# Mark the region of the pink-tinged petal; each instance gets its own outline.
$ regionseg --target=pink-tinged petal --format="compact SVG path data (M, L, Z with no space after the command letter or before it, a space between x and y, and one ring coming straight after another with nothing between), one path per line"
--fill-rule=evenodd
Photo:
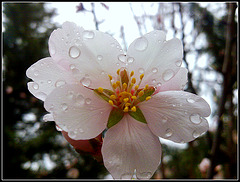
M183 90L184 87L188 81L188 70L185 68L180 68L176 75L170 80L162 85L160 86L159 87L158 93L159 92L174 90L178 91Z
M142 82L143 85L147 84L155 86L161 85L171 80L178 71L182 63L183 52L183 48L182 44L180 40L176 38L166 41L166 36L163 31L155 30L137 39L130 45L127 53L127 57L133 57L135 60L130 64L128 64L128 68L131 72L131 70L135 70L135 76L137 77L143 73L146 74Z
M34 82L29 82L28 84L28 88L31 93L36 97L44 101L46 98L55 88L60 86L64 84L71 84L76 82L76 81L72 75L72 73L64 69L55 63L52 59L52 58L48 57L40 60L28 68L26 72L27 77L31 78Z
M148 102L142 103L139 107L142 111L147 121L149 127L154 134L160 137L179 143L183 143L188 142L193 140L208 130L209 126L208 121L204 117L210 116L211 110L207 102L202 98L194 94L182 91L166 91L164 92L160 92L152 97Z
M52 57L57 63L62 62L73 71L74 76L77 80L82 82L85 86L93 88L103 87L104 88L111 88L109 81L108 74L115 76L116 72L120 67L123 63L118 60L118 56L123 53L120 45L113 37L108 34L99 31L93 30L90 31L76 26L76 24L69 22L65 22L62 27L54 31L51 35L49 39L49 49ZM98 81L101 80L101 82Z
M161 145L158 137L151 132L146 124L137 121L127 114L120 122L108 130L103 140L102 153L105 167L106 167L113 177L115 179L131 179L136 168L136 172L137 178L142 179L149 179L154 173L160 163L161 155Z
M96 96L93 91L86 88L79 84L71 85L67 84L57 88L53 90L53 92L45 99L44 106L46 110L52 113L55 121L58 126L68 133L69 137L76 140L80 140L90 139L95 137L101 133L105 128L107 123L109 114L112 107L105 101Z

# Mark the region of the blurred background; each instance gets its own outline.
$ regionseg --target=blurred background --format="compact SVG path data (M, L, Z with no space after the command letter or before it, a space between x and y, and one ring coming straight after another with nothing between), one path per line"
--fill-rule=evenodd
M183 41L184 49L183 66L189 70L187 84L184 90L200 95L210 104L212 112L208 119L210 127L209 131L197 139L187 144L178 144L161 139L163 151L161 164L151 179L200 179L204 178L217 179L238 179L238 152L237 148L238 142L238 98L237 71L238 59L237 55L238 37L237 31L238 17L238 3L233 2L187 3L175 3L171 2L163 3L108 2L104 3L79 2L33 3L18 3L2 2L2 9L2 87L2 118L1 127L2 137L1 154L2 162L1 179L35 179L39 178L50 179L112 179L105 167L88 155L79 154L64 138L53 122L44 122L43 117L46 113L42 102L31 95L27 88L27 84L30 80L26 76L26 69L40 59L49 56L47 41L52 31L66 21L71 21L87 29L96 29L110 34L120 42L125 52L132 41L142 35L155 29L164 30L167 34L167 40L176 37Z

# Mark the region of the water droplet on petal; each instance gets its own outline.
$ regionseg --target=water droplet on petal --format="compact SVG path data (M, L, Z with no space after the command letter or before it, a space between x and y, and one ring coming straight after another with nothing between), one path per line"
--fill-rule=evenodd
M84 97L83 96L79 94L79 96L78 94L75 101L76 105L80 106L84 104L85 102Z
M47 83L50 84L53 82L50 80L48 80Z
M39 71L35 71L34 74L36 76L40 75L39 74Z
M93 39L95 35L93 31L84 31L83 34L83 38L86 39Z
M193 103L196 101L192 98L187 98L186 100L188 101L186 102Z
M173 133L173 132L169 127L166 131L165 137L166 136L167 137L171 137Z
M131 179L132 178L132 174L127 172L127 173L122 174L120 177L120 179Z
M37 94L36 92L36 97L44 101L46 99L47 95L46 94L42 92L38 92Z
M112 43L110 44L112 48L113 47L115 46L115 43Z
M73 99L74 94L73 91L68 91L67 97L70 99Z
M143 179L149 179L152 175L152 173L150 172L141 172L143 173L139 173L137 176L138 178Z
M153 73L157 73L158 71L158 69L157 68L153 68L152 71Z
M72 70L73 75L78 75L80 72L78 69L74 68Z
M54 119L52 115L53 114L47 114L43 116L43 121L47 122L48 121L54 121Z
M56 130L59 131L63 131L57 124L56 126Z
M91 81L89 78L83 77L80 81L83 85L84 86L88 87L89 85L90 87Z
M55 84L56 87L59 87L66 84L67 83L63 80L58 80Z
M169 69L165 71L162 76L163 76L163 80L166 81L170 80L174 75L174 74L173 70Z
M138 71L138 72L142 74L143 72L144 74L144 69L143 68L139 68Z
M69 133L68 131L68 136L73 139L75 139L77 135L76 136L76 132L72 131L70 131Z
M78 47L74 46L72 46L71 48L70 46L69 52L69 56L74 59L78 58L80 56L81 52Z
M138 38L135 43L134 46L134 48L138 51L142 51L146 50L146 49L148 45L148 40L144 37L140 37L142 38Z
M77 67L73 64L69 65L69 66L71 70Z
M194 138L196 138L200 136L200 134L195 130L192 135L193 135Z
M38 90L39 89L39 85L37 83L33 83L32 87L34 88L32 89Z
M181 60L177 60L175 63L176 66L180 67L182 63L182 61Z
M156 79L154 79L153 78L152 83L156 83Z
M166 123L168 119L166 116L163 116L162 121L164 123Z
M127 63L133 63L134 62L134 58L133 57L129 57L127 60Z
M67 111L68 107L66 103L63 103L62 105L61 103L61 107L63 111Z
M126 56L123 54L121 54L118 56L118 60L124 63L126 63Z
M195 124L199 124L201 121L200 115L198 114L193 114L191 115L190 116L190 121L194 123Z
M103 58L103 56L99 55L97 57L98 61L101 61Z
M54 43L51 41L49 41L49 51L51 55L55 55L56 53L56 49Z
M90 98L86 98L85 100L86 104L90 104L91 103L91 99Z

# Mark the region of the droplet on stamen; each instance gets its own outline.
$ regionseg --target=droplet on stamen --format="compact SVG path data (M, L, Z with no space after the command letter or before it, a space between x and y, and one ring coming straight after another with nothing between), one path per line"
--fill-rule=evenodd
M84 86L89 87L91 83L91 80L89 78L83 77L80 81L83 85Z

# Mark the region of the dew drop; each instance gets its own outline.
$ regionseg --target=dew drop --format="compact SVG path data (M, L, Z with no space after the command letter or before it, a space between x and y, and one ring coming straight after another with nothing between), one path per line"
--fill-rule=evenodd
M91 103L91 99L90 98L86 98L85 100L86 104L90 104Z
M164 123L166 123L168 119L166 116L163 116L162 121Z
M171 137L173 133L171 129L169 127L166 131L165 137L166 136L167 137Z
M139 68L138 71L138 72L142 74L143 72L144 74L144 69L143 68Z
M84 86L88 87L89 85L90 87L91 81L89 78L83 77L80 81L83 85Z
M157 68L153 68L152 71L153 73L157 73L158 71L158 69Z
M138 51L142 51L146 50L147 46L148 46L148 42L146 38L144 37L140 37L142 38L138 38L135 43L134 46L134 48Z
M58 80L55 84L56 87L59 87L66 84L67 83L63 80Z
M132 174L127 172L127 173L122 174L120 177L120 179L131 179L132 178Z
M162 76L163 76L163 80L166 81L170 80L174 75L174 74L173 70L169 69L165 71Z
M118 60L124 63L126 63L126 56L123 54L121 54L118 56Z
M38 92L37 94L36 92L36 97L39 98L39 99L44 101L46 99L47 95L46 94L42 92Z
M77 130L81 133L84 133L84 130L81 128L80 128Z
M70 67L70 69L72 70L77 67L73 64L72 64L68 66Z
M47 83L50 84L53 82L50 80L48 80Z
M67 111L68 107L66 103L63 103L62 105L61 103L61 107L63 111Z
M188 101L186 102L193 103L196 101L192 98L187 98L186 100Z
M97 57L98 61L101 61L103 58L103 56L99 55Z
M157 87L160 87L162 85L159 81L159 83L157 83Z
M176 66L180 67L182 63L182 61L181 60L177 60L175 63Z
M110 44L112 48L113 47L115 46L115 43L112 43Z
M74 139L78 136L75 134L78 134L74 131L70 131L69 133L68 131L68 136L73 139Z
M37 83L33 83L32 87L34 88L32 89L38 90L39 89L39 85Z
M198 114L193 114L191 115L190 116L190 121L194 123L195 124L199 124L201 121L200 115Z
M75 46L71 46L73 47L70 47L69 52L69 56L74 59L78 58L80 56L81 52L82 51L78 50L80 49Z
M195 130L192 135L193 135L194 138L196 138L200 136L200 134Z
M40 75L39 74L39 71L35 71L34 74L36 76Z
M59 131L63 131L57 124L56 126L56 130Z
M56 49L54 44L51 40L49 43L49 51L51 55L55 55L56 53Z
M72 99L74 95L73 91L68 91L67 97L70 99Z
M156 83L156 79L154 79L153 78L152 83Z
M78 69L74 68L72 70L73 75L78 75L80 72Z
M83 34L83 38L86 39L93 39L95 35L93 31L84 31Z
M85 102L84 97L83 96L79 94L79 96L78 94L75 101L76 105L80 106L84 104Z
M127 63L133 63L134 62L134 58L130 57L127 59Z
M43 121L47 122L48 121L54 121L54 119L52 115L53 114L47 114L43 116Z
M139 173L137 176L138 178L143 179L149 179L152 175L152 173L150 172L141 172L143 173Z

